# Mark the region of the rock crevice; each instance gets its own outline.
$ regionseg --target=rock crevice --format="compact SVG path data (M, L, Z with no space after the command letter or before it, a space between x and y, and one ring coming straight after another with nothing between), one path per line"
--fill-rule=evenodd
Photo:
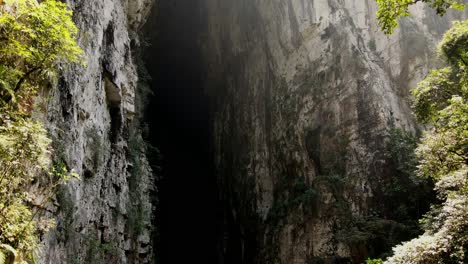
M43 241L45 245L39 254L39 263L151 263L153 256L151 238L154 207L152 195L155 188L154 176L144 155L145 145L131 145L140 138L138 120L142 113L136 112L135 97L139 92L139 78L136 62L138 54L139 40L138 31L146 19L153 0L125 1L108 0L102 1L77 1L71 0L67 3L74 12L73 18L79 29L79 43L85 52L86 66L76 65L64 70L57 84L58 89L48 95L51 99L48 108L47 123L53 139L57 156L81 176L80 180L73 179L59 190L52 210L57 216L57 227L47 234ZM136 177L138 182L136 187L131 185Z

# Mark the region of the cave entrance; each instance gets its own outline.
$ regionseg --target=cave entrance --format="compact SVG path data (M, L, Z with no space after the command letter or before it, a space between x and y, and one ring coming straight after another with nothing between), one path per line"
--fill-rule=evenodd
M202 82L202 63L197 44L197 36L201 22L197 13L199 6L196 0L177 1L159 0L156 5L145 29L147 40L150 45L146 49L144 58L147 69L152 79L151 84L154 94L146 113L146 120L150 127L150 142L160 150L162 174L158 182L158 196L159 202L156 213L157 230L158 236L155 247L157 263L162 264L191 263L219 263L217 238L218 240L221 222L216 179L213 172L213 161L211 149L210 108L209 98L205 95Z

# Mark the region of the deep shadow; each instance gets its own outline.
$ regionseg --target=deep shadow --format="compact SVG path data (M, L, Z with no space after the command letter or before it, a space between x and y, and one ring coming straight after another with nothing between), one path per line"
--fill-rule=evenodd
M162 176L158 183L158 193L159 203L156 214L158 237L155 247L157 264L200 263L218 263L217 239L221 223L216 180L213 174L213 161L210 146L211 134L210 123L210 102L203 90L201 57L197 47L197 36L201 23L198 13L198 1L194 0L181 1L161 0L154 9L145 29L147 40L150 45L145 52L144 60L152 79L151 85L155 94L151 101L145 116L150 128L150 142L160 150L162 157Z

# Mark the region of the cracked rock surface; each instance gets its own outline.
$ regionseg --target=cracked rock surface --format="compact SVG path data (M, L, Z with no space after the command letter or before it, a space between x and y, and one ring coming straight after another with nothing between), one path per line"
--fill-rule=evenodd
M214 100L214 144L217 173L226 204L225 217L227 233L234 231L240 241L231 243L228 237L225 241L225 250L236 243L240 253L239 263L312 263L319 258L327 262L345 261L362 262L362 249L340 241L340 234L347 227L343 224L348 219L368 216L378 200L376 193L379 182L388 177L382 152L386 131L391 128L401 128L414 132L417 127L409 106L409 92L438 62L434 53L436 44L450 25L450 21L463 18L464 14L451 13L443 18L438 17L430 10L418 5L411 9L413 17L403 19L394 35L386 36L379 31L375 15L378 7L373 0L346 1L338 0L274 0L270 1L250 0L207 0L202 3L205 9L206 31L199 38L206 62L207 90ZM328 182L345 182L344 187L337 191ZM301 188L306 196L294 194L296 188Z
M150 263L153 253L151 240L153 207L151 193L155 189L153 175L144 155L144 148L140 145L134 147L131 143L141 138L135 124L139 116L138 95L138 78L136 60L139 43L138 32L147 16L153 1L149 0L122 1L118 0L88 1L80 0L69 0L68 4L74 13L73 18L79 29L79 43L85 53L86 66L75 65L65 69L58 79L54 92L46 92L45 98L51 98L47 103L46 122L54 140L56 155L81 176L80 180L73 179L58 191L52 210L58 216L56 228L44 237L44 246L39 254L38 263Z

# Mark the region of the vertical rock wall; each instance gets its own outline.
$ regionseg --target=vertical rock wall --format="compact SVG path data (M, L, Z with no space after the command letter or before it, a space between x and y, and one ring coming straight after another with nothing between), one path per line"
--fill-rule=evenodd
M139 40L138 32L151 8L152 0L123 1L117 0L89 1L83 0L69 0L68 4L74 12L74 19L79 29L79 43L85 52L86 66L74 66L65 68L55 84L56 89L44 92L46 112L46 120L56 147L56 156L79 174L80 180L72 179L67 185L60 189L51 212L57 216L57 227L44 237L45 246L39 254L39 263L149 263L153 253L151 239L153 206L151 202L151 194L154 189L153 175L146 159L144 145L138 125L139 114L142 106L138 105L139 81L136 62Z
M270 0L205 0L206 34L202 34L200 41L206 59L207 89L214 101L214 137L216 167L223 198L226 202L224 251L227 256L235 252L240 259L226 263L331 263L361 262L366 253L366 245L347 243L341 239L350 219L366 218L379 206L379 184L390 176L382 152L387 128L400 128L415 132L417 126L411 113L408 100L409 90L436 64L435 45L457 15L451 14L441 19L419 5L413 8L413 18L402 20L401 27L390 37L379 32L375 16L378 7L373 0Z
M376 6L373 0L203 0L193 16L199 16L204 25L195 41L203 52L206 90L212 97L215 162L222 199L225 204L225 230L220 247L227 263L335 263L361 260L366 248L343 242L340 236L349 219L367 217L379 204L379 184L389 176L382 152L386 129L394 127L417 130L408 105L408 92L437 62L434 55L435 44L456 16L451 14L441 20L420 6L414 7L414 18L403 20L400 29L390 37L378 32L375 19ZM39 263L149 263L153 254L151 237L153 206L151 202L154 179L144 155L144 146L137 120L142 106L138 101L139 85L135 53L139 47L138 32L150 9L151 0L126 1L106 0L101 1L69 0L76 22L80 30L79 42L85 51L88 66L74 66L63 71L56 84L57 89L44 91L47 122L56 144L56 155L81 176L81 180L73 180L60 190L50 213L58 215L56 228L44 237L45 248L39 253Z

